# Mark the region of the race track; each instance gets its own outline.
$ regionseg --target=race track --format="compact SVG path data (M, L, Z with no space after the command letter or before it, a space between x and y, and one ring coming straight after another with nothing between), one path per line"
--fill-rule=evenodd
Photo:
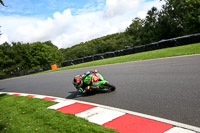
M17 92L37 94L41 94L85 101L101 104L137 112L146 114L171 120L195 126L200 127L200 62L200 55L194 55L192 56L188 56L153 60L124 63L94 67L62 71L43 74L24 77L0 81L0 91L9 92ZM101 74L112 84L114 84L117 88L115 92L107 93L103 93L85 97L75 90L72 84L72 80L75 75L80 74L92 69L98 69Z

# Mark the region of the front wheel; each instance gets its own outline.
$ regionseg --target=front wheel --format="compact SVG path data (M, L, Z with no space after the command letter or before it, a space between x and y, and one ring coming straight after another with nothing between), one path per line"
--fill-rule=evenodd
M116 87L115 86L108 83L106 83L105 86L105 88L110 90L111 91L115 91Z

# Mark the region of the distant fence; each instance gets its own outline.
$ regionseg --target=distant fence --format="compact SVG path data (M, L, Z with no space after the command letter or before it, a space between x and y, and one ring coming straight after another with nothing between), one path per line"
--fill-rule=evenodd
M89 56L77 59L71 60L66 61L62 63L62 67L74 65L92 61L104 59L109 58L126 55L143 52L166 48L178 46L185 45L189 44L196 43L200 42L200 33L198 33L196 34L188 35L180 37L164 40L157 42L144 45L132 47L126 47L125 49L117 50L116 51L99 54ZM20 76L36 73L48 70L51 70L51 66L47 66L47 67L35 69L33 69L26 71L19 72L11 75L0 75L0 79L10 78Z
M33 69L32 69L25 71L18 72L10 75L0 75L0 80L3 79L15 77L26 75L32 74L44 71L51 70L51 66L48 66L48 67Z
M188 35L180 37L172 38L173 39L162 40L158 42L156 42L144 45L132 47L128 47L124 49L118 50L111 52L104 53L102 54L98 54L81 58L72 60L64 61L66 62L62 63L62 67L69 66L77 64L81 64L81 63L93 61L103 59L115 57L120 56L137 53L148 51L149 51L166 48L178 46L185 45L189 44L196 43L200 42L200 33L198 33L196 34Z

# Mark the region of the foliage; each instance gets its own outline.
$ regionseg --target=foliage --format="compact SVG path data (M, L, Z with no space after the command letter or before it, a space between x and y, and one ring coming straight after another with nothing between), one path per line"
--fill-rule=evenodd
M7 7L2 0L0 0L0 4L3 6ZM1 33L0 31L0 35L1 37ZM1 26L0 25L0 27L1 27Z
M122 49L126 46L133 46L132 41L133 40L131 36L127 35L124 33L117 33L115 34L109 35L99 38L83 43L81 43L77 45L73 46L70 48L64 49L60 49L60 50L63 54L65 58L65 60L70 60L83 57L92 55L96 54L105 53L105 52L117 50Z
M4 0L0 0L0 4L3 6L6 6L3 1Z
M50 41L48 41L43 43L39 42L34 43L30 44L25 44L19 43L21 42L15 43L13 41L12 45L8 44L7 42L1 45L0 46L0 71L3 73L10 74L27 70L36 68L40 68L48 66L55 64L59 64L63 62L64 60L62 53L59 51L57 47L53 45Z
M83 43L77 45L70 48L65 49L61 49L61 52L65 55L65 60L69 60L79 58L86 56L112 51L124 48L124 46L132 46L144 45L150 43L159 41L164 39L168 39L176 37L200 32L200 0L164 0L166 4L161 7L163 8L159 11L157 8L153 7L148 11L145 19L135 18L130 25L125 32L121 33L112 34Z

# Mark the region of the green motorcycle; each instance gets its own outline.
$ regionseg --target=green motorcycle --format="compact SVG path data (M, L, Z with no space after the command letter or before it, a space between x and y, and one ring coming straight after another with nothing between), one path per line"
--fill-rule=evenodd
M115 86L110 84L108 81L104 80L103 76L99 73L98 74L97 70L96 70L89 72L81 76L82 75L79 75L75 76L73 83L76 88L77 89L85 94L96 91L102 92L101 91L105 92L106 91L115 91L116 87Z

